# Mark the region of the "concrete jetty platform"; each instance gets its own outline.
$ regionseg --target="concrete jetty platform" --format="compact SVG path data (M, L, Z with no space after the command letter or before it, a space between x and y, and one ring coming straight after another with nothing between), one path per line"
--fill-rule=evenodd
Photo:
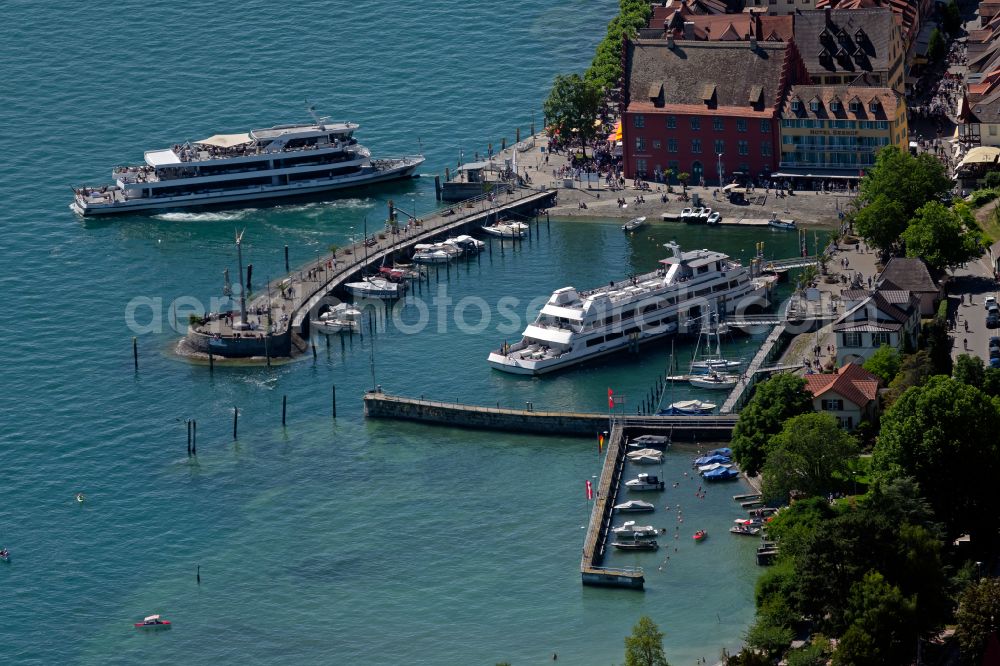
M594 437L596 433L608 430L610 423L609 414L560 411L538 411L527 409L498 408L393 396L379 391L368 391L364 397L365 417L405 420L456 427L553 435ZM676 441L729 441L737 418L733 415L677 416L623 416L615 414L613 420L635 432L670 435Z
M451 235L475 232L489 221L508 216L528 219L535 211L552 206L558 193L551 189L540 190L523 187L511 189L507 194L491 198L487 195L452 205L420 218L411 218L405 225L381 228L363 240L291 271L282 278L271 282L246 304L247 325L237 330L232 326L241 313L210 313L198 323L192 323L177 350L180 354L236 358L258 357L269 360L275 357L288 357L307 348L304 339L308 337L309 320L326 299L352 281L397 257L408 256L414 245L433 241Z
M624 424L618 420L611 429L608 448L605 461L597 488L589 524L584 543L581 561L581 576L583 585L643 589L645 580L642 567L611 568L601 567L607 546L607 540L613 518L613 508L625 461L626 445Z

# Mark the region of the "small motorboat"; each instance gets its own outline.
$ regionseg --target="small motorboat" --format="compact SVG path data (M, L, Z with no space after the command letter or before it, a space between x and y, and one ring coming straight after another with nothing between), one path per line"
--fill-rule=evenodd
M747 536L755 536L759 535L761 528L760 524L750 520L736 519L733 526L730 529L730 533Z
M703 415L712 413L718 406L714 403L697 400L688 400L686 401L680 401L672 403L669 407L658 412L663 415Z
M635 231L645 225L647 217L643 216L639 216L631 219L621 226L621 230L627 232L631 232Z
M692 538L697 542L702 542L707 536L707 531L703 530L699 530L694 533Z
M733 466L729 463L721 463L717 462L704 465L698 467L698 471L702 474L723 467L729 467Z
M797 229L796 224L793 220L781 220L776 212L771 214L772 216L767 225L772 228L784 230L793 230Z
M737 375L721 374L713 371L704 376L693 376L689 379L689 383L694 387L718 390L725 389L731 389L735 386L739 379Z
M713 211L708 217L705 224L712 225L717 225L721 224L721 214L717 211Z
M380 276L375 276L371 277L367 277L360 281L356 282L349 282L344 285L345 289L354 296L363 298L367 297L374 298L396 298L405 287L405 283L397 283Z
M612 542L612 546L619 550L632 551L653 551L658 550L658 544L656 540L641 540L637 541Z
M637 450L633 451L630 451L626 454L627 458L631 459L633 458L652 455L662 455L662 452L660 450L653 448L645 448Z
M665 481L659 480L657 476L644 473L640 473L635 479L631 479L625 482L626 488L635 491L662 491L665 487Z
M704 207L699 217L701 222L707 222L708 218L710 218L714 211L709 207Z
M350 331L357 331L360 327L360 322L362 315L361 311L344 303L340 303L327 312L322 314L319 318L310 320L311 325L320 333L330 335Z
M655 511L655 506L651 503L639 500L631 500L614 506L614 511L618 513L627 513L650 512Z
M632 457L628 458L630 463L642 465L657 465L663 463L663 454L659 452L653 455L647 455Z
M523 237L527 235L528 225L521 222L498 222L492 225L481 227L485 233L503 238Z
M734 479L739 476L738 470L733 467L720 467L706 472L702 475L706 481L725 481Z
M650 525L642 526L636 525L635 521L626 521L623 525L612 528L612 532L619 538L625 537L634 539L653 538L657 536L658 530L654 527Z
M719 455L731 458L733 454L733 450L728 447L722 447L713 449L704 454L709 456L713 455Z
M168 620L162 619L160 615L149 615L141 622L134 623L134 627L138 629L169 629L172 623Z
M8 549L2 548L0 551L0 561L6 562L10 562L10 553Z
M628 448L643 448L647 447L662 448L667 448L670 444L670 439L668 436L652 435L643 435L631 439L628 444Z
M694 208L684 220L685 222L690 223L699 223L705 221L704 213L705 209L702 207L697 207L699 208Z

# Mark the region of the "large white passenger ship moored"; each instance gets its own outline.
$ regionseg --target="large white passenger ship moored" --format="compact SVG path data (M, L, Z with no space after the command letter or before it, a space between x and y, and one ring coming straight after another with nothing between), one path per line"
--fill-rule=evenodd
M265 201L291 196L309 194L409 177L424 160L422 155L372 160L369 150L357 142L352 135L359 125L348 122L336 123L314 116L314 124L281 125L265 129L254 129L248 133L215 135L203 140L174 145L170 148L145 152L145 165L117 167L112 172L114 185L74 188L74 200L70 207L81 215L109 214L158 209Z
M510 373L535 375L561 369L580 362L674 333L711 311L723 313L742 312L751 307L767 307L774 277L752 277L749 270L723 253L704 249L684 252L676 243L668 243L673 255L660 261L661 267L655 271L593 290L581 292L570 286L554 291L535 321L526 328L520 341L512 345L505 345L489 354L488 361L492 367Z

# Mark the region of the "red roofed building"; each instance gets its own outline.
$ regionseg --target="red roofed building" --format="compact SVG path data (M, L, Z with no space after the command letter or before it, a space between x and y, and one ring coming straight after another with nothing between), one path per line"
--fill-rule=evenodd
M852 430L863 421L875 422L877 414L877 398L880 379L857 364L850 363L837 370L836 374L814 374L805 376L806 390L813 395L813 408L818 412L826 412L836 417L839 424L847 430Z
M657 179L668 170L690 173L690 184L728 182L726 176L738 171L757 180L776 171L780 152L778 144L780 112L791 84L808 77L794 42L758 41L755 37L743 42L676 40L671 35L666 39L628 41L625 46L625 88L623 92L623 154L626 177Z

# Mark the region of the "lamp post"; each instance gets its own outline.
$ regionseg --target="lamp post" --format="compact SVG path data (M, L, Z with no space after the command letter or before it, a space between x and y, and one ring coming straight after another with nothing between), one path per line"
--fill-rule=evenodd
M718 156L718 165L719 187L721 188L723 185L723 173L722 160L724 153L718 153L717 158Z

